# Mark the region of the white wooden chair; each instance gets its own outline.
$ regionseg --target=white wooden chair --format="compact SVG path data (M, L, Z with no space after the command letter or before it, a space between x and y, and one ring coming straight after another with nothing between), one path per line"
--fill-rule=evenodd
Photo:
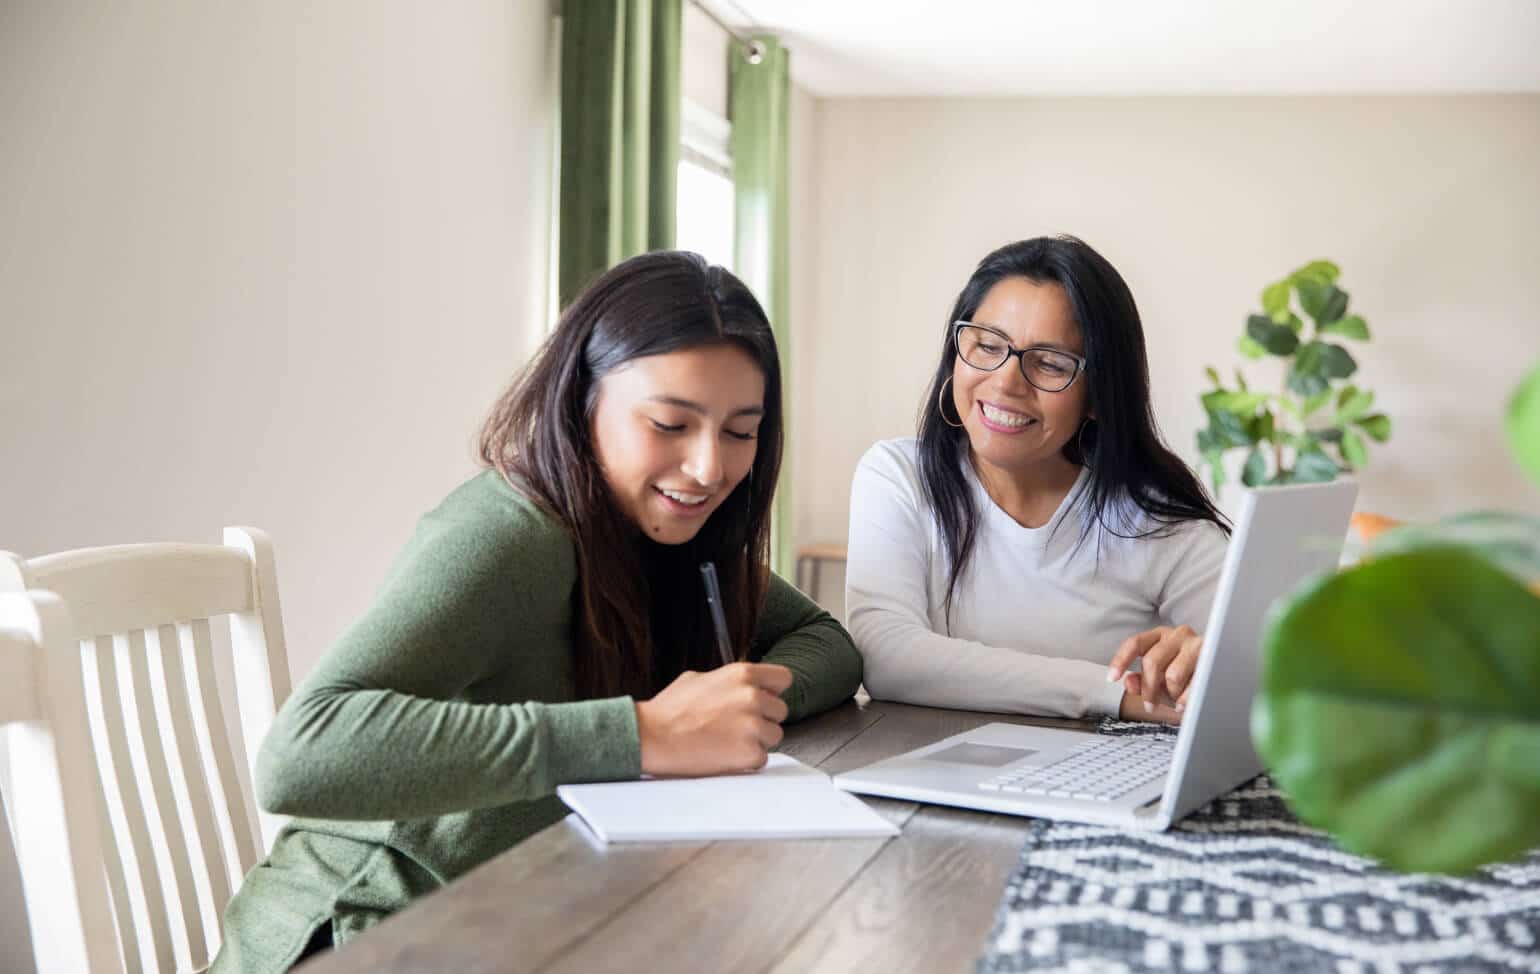
M70 629L64 605L53 593L0 594L0 732L7 740L12 780L26 783L5 796L19 863L38 974L107 974L121 971L115 927L102 870L104 859L97 809L98 800L81 669L81 654L68 636Z
M96 810L102 822L103 861L126 971L194 971L208 965L220 942L220 916L235 888L273 841L282 819L258 813L236 770L237 739L251 761L290 685L271 545L258 529L227 527L223 545L145 544L73 550L29 559L0 551L0 592L46 589L62 598L73 631L51 637L78 645L98 782ZM215 682L212 619L229 615L239 721L232 727ZM13 789L19 792L31 784L13 773Z

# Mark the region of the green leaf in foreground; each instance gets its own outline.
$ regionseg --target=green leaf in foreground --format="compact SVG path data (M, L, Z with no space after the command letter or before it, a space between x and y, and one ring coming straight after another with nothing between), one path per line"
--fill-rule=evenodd
M1251 721L1257 750L1302 820L1331 832L1345 847L1404 871L1465 872L1484 864L1515 858L1540 843L1540 599L1472 550L1441 546L1376 558L1309 584L1279 605L1264 634L1262 675Z
M1540 365L1536 365L1519 385L1509 402L1506 420L1506 427L1510 445L1521 466L1533 481L1540 484Z
M1455 545L1474 550L1498 567L1507 571L1522 583L1531 586L1540 586L1540 518L1513 512L1488 510L1464 512L1431 524L1409 523L1395 527L1376 537L1368 546L1365 556L1373 558L1422 548Z

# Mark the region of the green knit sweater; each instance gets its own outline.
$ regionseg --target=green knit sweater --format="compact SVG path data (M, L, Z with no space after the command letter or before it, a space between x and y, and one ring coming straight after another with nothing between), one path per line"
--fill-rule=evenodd
M269 857L251 872L225 912L224 944L213 971L269 972L287 970L316 928L329 919L338 944L380 920L412 898L437 888L566 815L553 790L562 783L635 778L640 774L640 746L631 697L574 701L570 659L576 562L574 544L560 524L489 470L462 485L421 522L372 606L285 702L257 758L255 787L260 805L275 813L299 816L280 834ZM756 640L766 660L789 667L794 681L784 696L793 721L829 708L852 696L861 678L861 659L842 626L780 578L773 578Z

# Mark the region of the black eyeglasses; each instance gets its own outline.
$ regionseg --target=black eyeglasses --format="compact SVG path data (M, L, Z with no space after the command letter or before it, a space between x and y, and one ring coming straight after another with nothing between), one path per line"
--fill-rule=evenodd
M961 320L954 323L954 338L959 355L966 364L981 371L990 372L997 370L1013 356L1017 357L1022 374L1031 385L1044 392L1061 392L1068 388L1085 369L1087 360L1083 357L1056 349L1038 346L1019 349L1011 345L1007 337L995 329Z

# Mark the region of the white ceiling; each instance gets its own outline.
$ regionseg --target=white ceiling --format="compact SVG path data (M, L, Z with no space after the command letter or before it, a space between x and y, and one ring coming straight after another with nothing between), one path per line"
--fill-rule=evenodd
M1455 93L1540 91L1540 0L877 0L704 0L721 19L737 27L751 27L779 34L792 52L792 73L798 83L820 96Z

